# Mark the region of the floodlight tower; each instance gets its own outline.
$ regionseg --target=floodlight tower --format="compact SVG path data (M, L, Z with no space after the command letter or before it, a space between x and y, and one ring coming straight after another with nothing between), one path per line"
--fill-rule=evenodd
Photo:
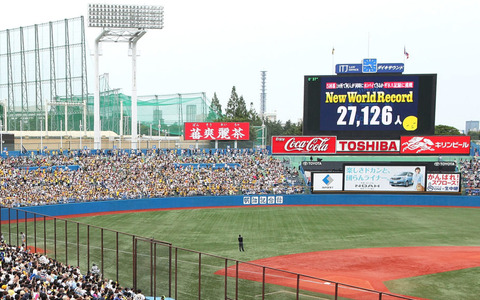
M261 136L262 142L262 148L265 148L266 144L265 143L265 136L266 138L265 130L266 126L265 125L265 119L264 117L266 109L266 72L268 71L261 71L261 84L260 105L260 117L262 121L262 125L261 129L262 137Z
M137 149L137 101L136 78L136 42L146 33L146 29L163 29L163 6L139 5L122 5L100 4L89 4L89 27L98 27L102 28L102 33L95 39L95 83L94 106L94 149L101 149L100 107L99 67L99 42L128 42L131 50L132 62L132 93L131 97L132 101L131 107L132 111L131 126L131 149Z
M266 72L268 71L261 71L261 85L260 104L260 117L263 119L265 113L266 107Z

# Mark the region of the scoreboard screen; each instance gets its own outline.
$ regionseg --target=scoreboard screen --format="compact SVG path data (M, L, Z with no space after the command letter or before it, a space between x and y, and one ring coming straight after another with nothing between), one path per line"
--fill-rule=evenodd
M350 138L361 137L398 137L402 135L434 135L435 114L436 74L406 75L393 74L389 75L363 75L337 76L305 76L304 113L303 135L333 135Z

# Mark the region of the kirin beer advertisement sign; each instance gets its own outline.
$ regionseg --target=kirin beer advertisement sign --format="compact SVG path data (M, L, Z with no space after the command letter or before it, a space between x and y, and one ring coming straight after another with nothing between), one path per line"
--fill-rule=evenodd
M272 153L275 154L335 154L336 150L336 136L273 136L272 139Z

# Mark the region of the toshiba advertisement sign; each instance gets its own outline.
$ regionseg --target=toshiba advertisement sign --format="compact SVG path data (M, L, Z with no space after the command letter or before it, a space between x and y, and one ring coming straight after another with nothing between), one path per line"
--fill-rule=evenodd
M336 150L337 154L345 154L350 153L359 154L363 153L376 154L391 154L400 152L400 140L337 140L337 145Z
M320 137L304 136L273 136L272 139L272 153L275 154L335 154L336 150L336 136L324 136Z

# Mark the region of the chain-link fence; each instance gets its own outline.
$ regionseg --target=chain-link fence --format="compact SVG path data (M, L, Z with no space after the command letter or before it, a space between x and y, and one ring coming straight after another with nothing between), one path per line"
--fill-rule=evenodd
M164 295L177 299L265 299L269 300L296 299L412 299L406 297L372 290L300 274L227 258L174 246L170 243L99 227L61 218L51 217L14 208L1 208L0 234L5 242L13 246L23 245L32 251L43 253L65 264L77 266L85 273L96 263L104 278L115 280L122 286L142 290L143 294L153 297Z

